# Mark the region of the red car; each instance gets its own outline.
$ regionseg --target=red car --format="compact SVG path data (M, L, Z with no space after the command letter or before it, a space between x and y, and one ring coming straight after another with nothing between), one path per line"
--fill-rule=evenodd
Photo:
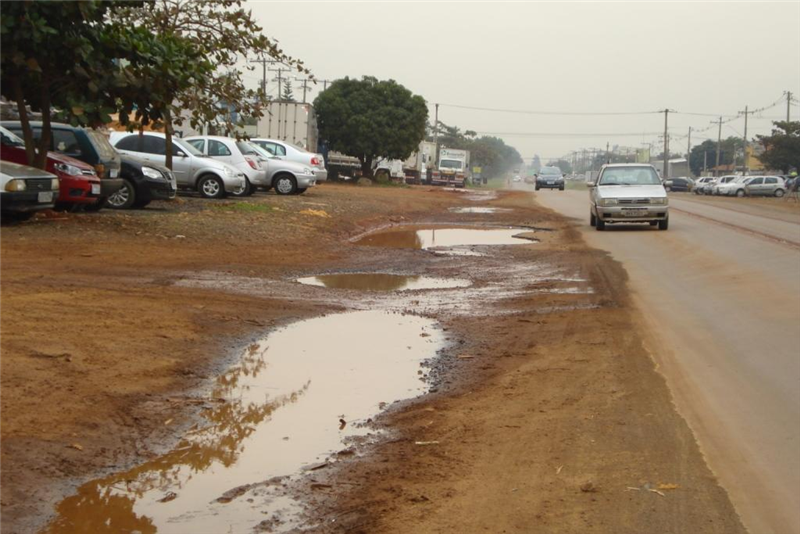
M59 195L55 206L62 208L71 208L78 205L88 205L95 204L101 194L101 182L92 166L73 158L54 152L48 152L46 167L47 171L56 175L59 180ZM0 159L24 165L28 164L24 142L14 134L0 126Z

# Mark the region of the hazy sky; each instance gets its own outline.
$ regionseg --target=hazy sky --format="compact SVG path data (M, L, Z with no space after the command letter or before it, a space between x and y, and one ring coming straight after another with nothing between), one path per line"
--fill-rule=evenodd
M439 118L443 123L483 133L496 133L527 158L537 154L546 160L578 149L611 145L641 147L643 143L659 144L664 125L664 114L590 116L562 116L466 110L451 105L516 110L580 113L649 112L669 108L680 113L670 115L671 152L685 152L687 128L704 129L714 117L686 115L681 112L734 116L748 105L752 109L771 105L789 90L800 100L800 2L703 3L699 2L584 3L350 2L282 2L248 1L257 19L288 54L303 59L318 79L370 76L395 80L428 101L432 122L435 103L440 103ZM786 118L786 101L749 119L748 136L769 132L772 119ZM723 125L722 137L743 134L744 121L740 118ZM716 127L693 135L693 145L717 134ZM260 69L246 76L255 87L262 77ZM800 120L800 106L791 107L792 118ZM309 96L310 101L323 88L320 83ZM276 82L269 80L268 89L276 92ZM605 134L578 138L574 134Z

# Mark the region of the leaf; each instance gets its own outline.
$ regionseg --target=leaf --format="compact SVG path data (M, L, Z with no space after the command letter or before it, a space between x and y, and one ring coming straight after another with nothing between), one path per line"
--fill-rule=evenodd
M73 106L71 109L73 114L77 116L81 116L84 114L84 110L82 107L78 106Z
M37 72L42 72L42 70L38 62L35 58L28 58L26 62L27 65L30 70Z

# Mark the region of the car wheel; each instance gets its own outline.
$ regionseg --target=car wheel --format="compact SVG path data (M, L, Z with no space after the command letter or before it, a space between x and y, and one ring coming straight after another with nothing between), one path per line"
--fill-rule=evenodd
M232 196L239 197L246 197L252 195L253 191L253 187L249 180L250 179L245 178L245 184L243 188L234 192L231 192Z
M28 220L34 216L34 212L10 212L2 211L2 222L7 223L19 222L23 222Z
M216 199L223 198L225 195L224 185L221 179L214 175L205 175L198 183L198 190L203 198Z
M136 193L132 182L127 179L123 179L123 183L119 190L108 197L107 202L108 206L114 209L129 209L136 204Z
M781 189L777 189L774 194L774 196L779 198L784 196L785 192L785 191Z
M604 221L599 218L597 218L595 227L597 231L604 231L606 225Z
M563 186L559 188L560 191L564 191L565 189Z
M590 226L595 227L597 223L597 220L595 215L590 210Z
M736 191L736 197L737 197L741 198L745 196L745 191L742 189L740 189Z
M273 183L277 194L282 195L291 195L295 193L297 189L297 184L294 176L284 174L277 177L276 178Z
M658 229L661 230L667 230L669 226L669 221L668 217L663 220L659 221L658 222Z
M538 191L540 190L540 188L537 184L537 186L535 186L535 190Z

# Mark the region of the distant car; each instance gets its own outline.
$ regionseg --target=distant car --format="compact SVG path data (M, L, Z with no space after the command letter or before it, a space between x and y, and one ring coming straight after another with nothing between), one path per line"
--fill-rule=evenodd
M261 138L254 138L249 141L264 149L275 157L299 163L312 169L316 178L317 183L323 182L327 180L328 172L325 165L325 161L322 154L312 152L304 148L285 141Z
M247 182L245 188L238 196L251 196L258 187L265 187L269 185L266 169L261 165L261 159L249 143L230 138L217 136L193 136L183 139L202 153L220 161L227 163L237 168L245 175Z
M207 156L197 150L190 144L178 138L172 138L173 170L178 187L198 191L203 197L216 199L223 198L229 193L240 193L245 189L246 179L244 174L235 167ZM146 132L141 135L137 132L112 132L111 141L118 151L164 166L166 162L166 140L164 133L154 132Z
M59 193L59 180L55 175L39 169L6 161L0 161L0 211L3 221L15 221L28 220L36 211L53 208Z
M778 176L760 176L751 178L745 186L745 191L748 196L768 196L783 197L786 192L786 185L783 179Z
M692 190L694 183L690 178L686 177L677 177L668 179L664 182L664 186L666 191L683 191L688 192Z
M519 175L515 175L512 180L512 181L516 183L521 182L521 177Z
M737 176L732 180L730 180L725 183L715 186L715 194L723 196L732 196L743 197L747 194L745 189L747 182L753 177L747 176Z
M720 177L716 179L710 187L710 194L715 195L720 195L720 186L722 186L732 182L739 177L736 175L726 175Z
M46 170L59 178L59 191L55 208L69 210L80 209L96 204L101 195L101 181L92 167L86 163L56 152L48 151L46 162ZM24 141L10 131L0 125L0 159L27 166L28 161Z
M170 200L176 198L177 186L175 176L168 168L153 162L125 154L121 158L121 171L120 176L123 181L123 185L119 190L107 198L107 206L117 209L142 208L146 206L153 200Z
M259 156L261 165L265 169L267 177L266 191L273 187L278 195L301 194L318 183L316 176L311 168L296 162L284 160L274 156L255 143L248 143Z
M98 130L78 127L62 123L51 123L51 141L49 150L63 154L91 165L101 180L101 190L99 200L86 208L90 210L98 210L103 207L107 198L122 187L122 181L119 175L121 164L120 156L111 145L106 135ZM20 121L4 121L0 124L22 137L22 127ZM42 122L32 121L31 126L34 138L38 141L41 135Z
M590 189L590 224L600 231L604 230L608 223L648 223L652 226L658 226L659 230L668 230L669 221L667 193L654 167L646 164L611 164L603 166L596 181L586 182Z
M543 188L558 189L562 191L565 189L565 182L563 172L557 167L542 167L536 179L535 186L535 191Z
M693 188L693 192L698 195L702 194L706 194L705 192L705 188L711 185L715 179L714 177L706 176L707 177L702 177L696 180Z

